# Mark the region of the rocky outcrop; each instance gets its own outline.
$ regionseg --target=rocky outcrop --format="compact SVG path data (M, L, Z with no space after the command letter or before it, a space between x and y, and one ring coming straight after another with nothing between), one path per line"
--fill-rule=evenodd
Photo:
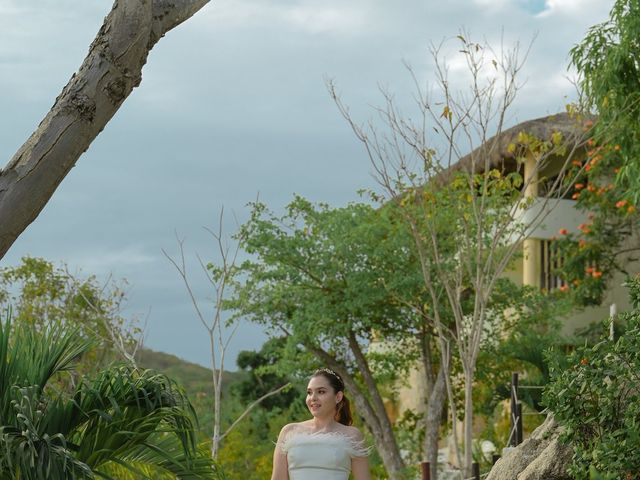
M552 415L549 415L543 424L533 432L531 436L520 445L505 452L503 457L495 464L486 480L572 480L566 470L571 461L573 452L571 447L559 443L559 436L561 432L561 428L555 421Z

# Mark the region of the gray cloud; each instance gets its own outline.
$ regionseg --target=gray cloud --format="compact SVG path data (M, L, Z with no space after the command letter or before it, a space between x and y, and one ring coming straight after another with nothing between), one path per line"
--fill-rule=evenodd
M382 102L377 85L387 85L404 108L410 109L411 83L401 61L412 63L422 82L434 78L427 50L429 43L453 37L465 26L475 38L526 44L538 32L522 77L527 79L512 116L512 123L561 110L572 88L565 80L568 51L592 23L605 19L613 0L482 0L328 1L217 0L161 41L152 52L143 74L143 81L62 184L41 215L12 248L2 264L14 264L25 254L47 257L101 276L126 277L132 286L128 312L143 315L150 309L147 345L207 365L208 347L179 279L160 250L176 251L175 231L186 239L195 276L197 272L193 252L215 261L213 246L202 226L213 226L222 205L246 220L245 204L259 196L278 212L297 193L336 205L358 199L356 189L375 186L365 154L332 104L324 86L324 78L333 77L356 117L365 121L371 114L370 105ZM40 121L69 77L78 67L112 2L108 1L50 0L0 0L0 152L7 161ZM232 358L241 349L258 347L265 337L258 326L242 325L232 347ZM194 285L203 300L209 294L202 278L194 277ZM231 234L235 227L230 214L224 228Z

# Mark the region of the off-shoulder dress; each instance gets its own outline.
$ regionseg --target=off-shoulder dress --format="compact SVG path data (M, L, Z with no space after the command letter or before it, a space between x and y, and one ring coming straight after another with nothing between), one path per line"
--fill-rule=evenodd
M348 480L351 468L351 458L356 457L361 457L369 455L369 448L365 447L363 443L342 432L311 432L304 429L294 429L285 436L278 446L287 456L289 480Z

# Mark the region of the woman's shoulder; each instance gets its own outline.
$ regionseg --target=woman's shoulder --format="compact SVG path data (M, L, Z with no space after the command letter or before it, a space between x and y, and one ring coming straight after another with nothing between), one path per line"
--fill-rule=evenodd
M358 428L354 426L340 425L340 426L338 431L353 440L353 441L360 442L364 440L364 437L362 433Z
M309 424L311 422L305 421L301 422L295 422L284 425L281 430L281 434L285 434L304 429L308 429L309 427L308 423Z
M313 421L305 421L301 422L296 422L287 424L283 426L280 432L280 438L284 439L296 434L303 434L316 436L329 435L338 435L345 438L357 443L364 441L364 436L360 430L356 427L338 424L337 428L329 431L315 431L313 428Z
M351 456L358 457L365 457L369 455L371 448L366 446L364 436L362 432L356 427L352 426L346 426L342 425L340 429L340 433L349 439L350 451Z
M279 437L279 441L282 442L293 435L297 433L304 432L309 429L308 422L304 421L305 422L295 422L287 424L282 427L280 431Z
M283 426L280 431L276 444L284 454L287 452L290 439L298 433L304 430L303 424L306 422L299 422L297 423L290 423Z
M283 426L281 430L281 434L288 434L301 431L306 432L313 432L313 421L309 420L307 421L290 423ZM332 432L339 433L352 439L355 441L362 441L364 437L361 431L357 427L338 424L337 428ZM328 432L316 432L319 433L333 433L330 431Z

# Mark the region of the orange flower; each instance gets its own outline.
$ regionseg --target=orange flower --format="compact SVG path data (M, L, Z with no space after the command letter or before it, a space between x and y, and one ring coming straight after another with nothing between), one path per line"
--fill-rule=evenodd
M616 208L622 208L627 204L627 200L620 200L615 204Z
M620 151L621 148L620 145L615 145L614 148L615 151Z
M617 167L613 169L614 173L617 173L615 174L619 173L620 169L621 168Z
M579 198L580 194L581 193L577 192L572 195L572 199L576 200L577 199Z
M582 240L579 240L579 248L583 249L584 248L585 248L587 244L585 240L584 239L580 239Z
M561 286L560 285L559 290L562 292L567 292L569 289L569 285L565 284Z
M583 358L580 360L580 364L584 366L588 365L588 360L586 358Z
M582 166L582 162L581 162L577 160L573 160L572 163L572 165L580 167Z
M578 226L578 230L579 228L584 234L588 234L590 231L590 226L587 224L583 223Z
M595 186L593 184L589 184L587 187L587 189L590 193L591 192L595 191Z
M591 274L594 270L594 268L592 267L587 267L586 266L585 271L587 274Z
M627 213L631 213L635 212L636 208L635 206L631 205L627 208Z
M566 235L568 234L568 230L565 228L563 228L559 230L559 234L562 235Z
M594 271L592 274L593 277L596 278L600 278L603 274L603 272L601 271Z
M584 184L582 183L576 183L574 187L575 187L576 190L580 190L580 189L584 188Z
M592 167L591 163L590 165L589 163L587 166L586 164L585 171L589 172Z

